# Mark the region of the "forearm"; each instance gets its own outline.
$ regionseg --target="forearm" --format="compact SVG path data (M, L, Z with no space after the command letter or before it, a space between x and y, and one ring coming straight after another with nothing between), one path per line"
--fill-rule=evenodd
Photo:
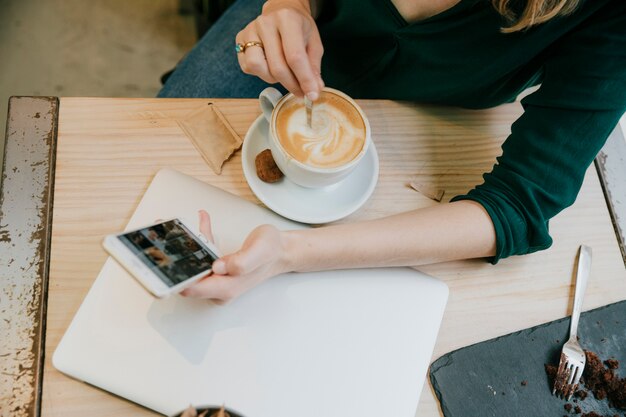
M412 266L461 259L467 259L494 256L496 237L490 217L480 204L470 201L460 201L404 213L376 220L311 229L285 232L283 237L287 270L301 272L305 271L369 267L396 266Z

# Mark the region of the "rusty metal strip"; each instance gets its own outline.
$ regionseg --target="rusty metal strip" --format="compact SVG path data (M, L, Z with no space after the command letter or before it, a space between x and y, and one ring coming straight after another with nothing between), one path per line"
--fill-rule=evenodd
M59 103L56 97L10 97L6 131L5 158L0 187L0 416L36 416L40 415L41 389L43 370L46 308L55 160L57 127Z
M619 124L609 137L605 145L599 153L595 161L596 167L617 237L620 248L625 263L626 265L626 135Z

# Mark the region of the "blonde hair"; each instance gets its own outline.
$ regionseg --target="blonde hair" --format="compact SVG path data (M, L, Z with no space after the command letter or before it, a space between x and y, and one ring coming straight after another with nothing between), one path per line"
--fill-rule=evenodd
M564 16L574 11L580 0L526 0L524 9L517 15L510 6L511 0L491 0L497 11L510 22L510 26L501 29L504 33L509 33L524 30L536 25L543 23L557 16Z

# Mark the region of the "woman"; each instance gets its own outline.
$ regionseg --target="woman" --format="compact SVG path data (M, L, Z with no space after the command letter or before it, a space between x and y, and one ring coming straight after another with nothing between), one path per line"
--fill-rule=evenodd
M324 83L357 98L380 98L409 100L481 109L512 101L529 86L542 85L521 101L525 112L514 124L492 171L484 175L484 182L449 203L371 221L282 233L268 224L253 231L239 251L214 263L214 275L186 290L186 295L228 301L277 273L359 267L414 265L469 258L486 258L495 263L504 257L529 253L550 247L549 219L574 202L587 168L626 109L626 3L622 0L367 0L328 0L311 8L307 0L268 0L257 17L251 16L260 2L239 0L190 54L164 87L161 96L255 96L268 83L279 83L297 95L315 99ZM221 50L250 42L247 48L218 59ZM210 234L208 214L200 213L203 233ZM233 67L235 57L243 72L236 73Z

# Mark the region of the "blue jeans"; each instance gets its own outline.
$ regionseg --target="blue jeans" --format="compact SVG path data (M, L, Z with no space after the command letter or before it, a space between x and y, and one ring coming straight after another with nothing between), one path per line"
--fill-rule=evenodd
M237 0L206 33L202 38L177 66L159 93L158 97L244 98L255 98L268 84L256 76L248 75L242 72L239 66L235 50L235 35L260 14L264 0Z

